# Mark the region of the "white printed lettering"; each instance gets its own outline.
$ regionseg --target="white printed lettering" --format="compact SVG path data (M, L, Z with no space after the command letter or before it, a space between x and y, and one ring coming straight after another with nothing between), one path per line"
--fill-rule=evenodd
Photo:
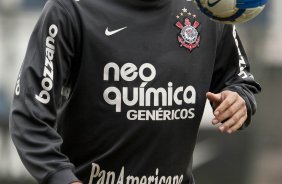
M55 51L55 37L56 37L58 33L58 29L56 25L52 24L49 28L49 35L46 39L46 44L45 55L46 53L44 65L43 76L44 77L41 82L41 86L43 90L38 94L40 95L35 95L35 98L40 102L44 104L50 103L49 102L51 97L49 91L51 91L53 87L53 62Z
M146 176L135 176L131 175L125 176L124 173L124 167L123 165L121 169L118 177L116 177L118 173L114 171L112 171L100 170L100 166L97 164L92 164L92 169L89 182L88 184L93 184L96 182L93 180L97 180L96 184L181 184L183 180L183 174L179 175L169 176L160 176L160 181L159 178L159 170L157 167L154 175Z
M139 87L121 87L109 86L104 91L103 96L106 103L115 107L115 112L122 112L123 106L134 107L132 106L147 107L170 107L176 105L180 106L184 104L188 105L192 105L196 103L196 90L192 85L175 87L172 82L168 82L166 87L161 87L157 88L151 87L146 87L156 76L156 69L151 63L143 63L139 68L133 63L126 63L121 66L121 69L114 61L109 63L104 66L104 75L103 77L104 81L109 81L111 77L114 82L122 80L128 82L132 82L138 78L141 79L141 83ZM133 120L146 121L150 120L157 121L168 120L191 119L195 117L194 108L170 110L168 110L161 108L153 110L128 110L126 115L128 120Z

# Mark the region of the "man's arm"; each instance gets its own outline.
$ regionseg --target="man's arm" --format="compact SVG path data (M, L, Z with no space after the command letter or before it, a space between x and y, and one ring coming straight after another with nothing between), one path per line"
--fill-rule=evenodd
M251 121L251 117L256 111L256 103L254 94L260 92L261 88L259 84L255 82L253 75L250 72L250 66L245 52L234 26L226 25L224 28L222 38L217 50L217 55L214 67L214 71L209 93L207 93L207 97L213 104L215 118L213 120L212 124L224 123L218 128L223 132L231 133L248 126Z
M15 93L10 116L10 126L11 136L24 165L39 183L54 184L69 184L73 182L79 181L73 173L74 166L69 161L66 155L60 153L60 147L62 143L62 137L56 132L57 111L62 105L64 99L61 95L61 91L68 78L73 59L75 56L75 43L74 43L76 32L71 18L63 6L54 0L49 0L45 6L42 14L31 36L26 54L16 86Z

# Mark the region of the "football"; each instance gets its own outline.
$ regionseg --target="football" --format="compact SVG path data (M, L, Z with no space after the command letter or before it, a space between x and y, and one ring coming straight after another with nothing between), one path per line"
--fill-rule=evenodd
M268 0L194 0L194 2L202 12L213 20L224 23L229 24L241 23L246 22L254 18L259 14L260 14Z

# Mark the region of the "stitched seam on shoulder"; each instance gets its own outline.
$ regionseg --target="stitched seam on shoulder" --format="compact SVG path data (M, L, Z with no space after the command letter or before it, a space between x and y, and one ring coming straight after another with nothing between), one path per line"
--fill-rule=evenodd
M74 25L74 18L68 9L68 8L65 7L62 3L57 0L54 0L54 2L56 2L59 6L63 8L68 15L69 17L70 15L70 19Z

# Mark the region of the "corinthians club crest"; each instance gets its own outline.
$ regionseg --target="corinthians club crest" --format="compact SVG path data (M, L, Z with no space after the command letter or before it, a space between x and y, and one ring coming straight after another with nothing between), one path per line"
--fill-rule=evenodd
M187 14L187 9L185 8L183 8L181 13L175 17L178 19L182 18L183 16L183 21L182 23L179 19L177 22L175 25L180 29L180 31L177 37L180 47L183 47L187 49L191 52L196 48L199 47L200 41L200 37L198 29L200 25L200 23L199 22L194 19L196 19L196 15L192 15L189 11ZM184 16L185 14L189 16L185 17Z

